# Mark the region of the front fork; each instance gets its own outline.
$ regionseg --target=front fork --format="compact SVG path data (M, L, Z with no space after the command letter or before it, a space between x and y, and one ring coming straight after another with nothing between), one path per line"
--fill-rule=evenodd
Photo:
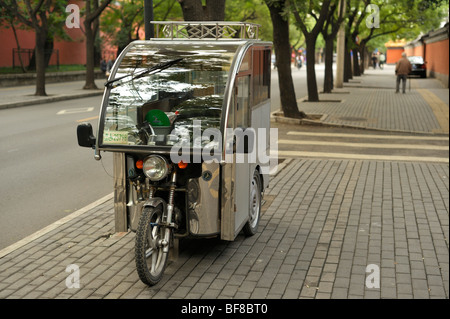
M171 233L171 229L176 227L172 222L172 218L174 209L174 197L176 186L177 174L175 169L171 176L171 180L169 188L169 196L167 204L162 198L154 197L155 191L156 193L157 186L151 185L149 191L149 197L143 207L156 207L162 204L163 208L163 212L166 212L166 219L161 221L159 225L152 225L155 226L160 226L165 227L164 234L164 238L160 239L158 243L159 247L163 246L163 252L167 253L169 250ZM139 193L139 184L138 182L137 187L138 195Z
M163 243L163 252L167 253L169 251L169 247L171 232L171 228L173 228L172 219L172 217L174 209L174 196L175 192L177 175L176 170L174 170L171 177L171 180L169 192L169 198L167 206L167 221L166 219L167 226L165 229L165 235L162 245Z

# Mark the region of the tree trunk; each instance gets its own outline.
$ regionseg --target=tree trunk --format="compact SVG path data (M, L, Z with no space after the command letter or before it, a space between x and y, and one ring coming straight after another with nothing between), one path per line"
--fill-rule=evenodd
M334 41L334 37L332 36L328 36L325 41L325 70L324 79L323 92L326 93L331 93L334 87L333 78L333 63Z
M177 0L180 4L183 13L183 17L185 21L223 21L225 18L225 0L206 0L206 6L203 6L201 0Z
M360 60L361 58L360 65L360 69L361 75L363 75L365 71L365 46L363 43L359 48Z
M201 0L177 0L180 4L183 14L184 20L187 21L202 21L204 16L203 8Z
M360 67L358 56L358 52L359 52L357 48L355 48L352 50L353 56L353 76L361 76Z
M289 39L289 22L285 20L280 14L283 12L284 3L283 1L283 6L277 6L274 4L266 1L266 5L268 6L270 13L273 26L273 41L276 58L276 62L280 95L281 107L285 117L302 118L306 117L305 113L299 111L298 108L295 93L291 71L291 49Z
M104 0L100 3L96 0L92 2L92 8L91 5L91 0L86 0L85 11L85 19L84 23L86 40L86 75L85 84L83 89L98 89L95 83L95 37L98 26L97 20L98 20L100 15L103 11L109 4L113 0Z
M206 7L204 8L208 21L224 21L225 19L225 4L226 0L207 0L206 3Z
M344 64L344 82L348 82L351 78L352 80L352 70L351 63L350 50L348 49L348 45L347 40L348 42L347 38L345 41L345 45Z
M319 101L319 98L316 78L315 69L315 57L316 41L316 37L309 35L305 35L306 39L307 55L306 53L307 61L307 81L308 97L308 101L315 102Z
M46 96L45 83L45 45L47 37L47 32L40 28L35 30L35 37L36 41L35 50L36 72L36 87L35 96Z
M91 24L87 18L85 24L86 46L86 75L85 84L83 89L98 89L95 83L94 60L94 36L93 32L91 28Z

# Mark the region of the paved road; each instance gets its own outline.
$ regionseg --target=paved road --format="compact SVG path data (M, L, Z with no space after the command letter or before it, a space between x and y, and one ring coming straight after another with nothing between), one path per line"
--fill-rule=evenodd
M1 178L0 189L0 248L3 248L85 206L112 191L112 178L103 170L102 163L94 160L92 150L79 148L76 138L77 120L96 117L98 113L101 97L93 97L27 107L1 110L0 123L0 174ZM109 153L104 155L103 164L108 172L112 173L112 161ZM96 126L96 120L90 121Z

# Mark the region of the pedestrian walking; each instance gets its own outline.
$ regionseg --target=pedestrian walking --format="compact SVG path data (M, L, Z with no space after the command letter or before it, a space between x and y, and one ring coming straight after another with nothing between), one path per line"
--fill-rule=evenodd
M381 53L379 59L379 65L380 69L383 69L384 67L384 63L385 65L386 58L385 54Z
M102 60L100 62L100 68L103 74L106 76L107 67L107 63L105 59L103 57Z
M110 73L115 61L112 55L110 55L110 58L108 62L107 61L106 76L109 77Z
M374 69L376 69L377 64L378 60L376 52L373 52L372 57L372 64Z
M395 71L396 77L397 75L396 86L396 93L399 93L400 83L401 80L402 82L402 92L405 93L406 89L406 82L408 75L411 71L412 70L412 66L408 59L407 60L407 56L405 52L402 53L402 57L396 64Z

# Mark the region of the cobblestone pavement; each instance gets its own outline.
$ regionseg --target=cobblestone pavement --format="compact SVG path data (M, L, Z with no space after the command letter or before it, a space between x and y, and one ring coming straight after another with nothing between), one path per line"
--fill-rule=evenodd
M134 264L134 233L114 233L113 201L111 197L95 207L3 256L0 260L0 298L187 298L280 299L303 298L449 298L449 217L449 181L448 165L439 164L341 160L287 159L268 189L259 231L255 236L247 238L240 234L234 242L227 242L216 239L199 239L182 241L179 257L168 266L162 282L150 288L139 281ZM73 264L79 267L80 287L68 289L66 281L70 273L65 270Z
M389 131L421 133L448 133L448 97L448 88L443 88L436 79L419 79L413 78L408 80L412 88L407 90L406 94L395 94L395 85L394 66L386 66L384 70L367 70L365 75L355 78L344 84L344 88L336 89L330 94L320 94L319 98L320 102L300 102L299 108L308 114L323 114L322 123L341 126ZM442 105L442 110L438 113L435 109L436 100ZM438 120L443 117L445 119L442 123ZM435 99L430 100L429 96Z

